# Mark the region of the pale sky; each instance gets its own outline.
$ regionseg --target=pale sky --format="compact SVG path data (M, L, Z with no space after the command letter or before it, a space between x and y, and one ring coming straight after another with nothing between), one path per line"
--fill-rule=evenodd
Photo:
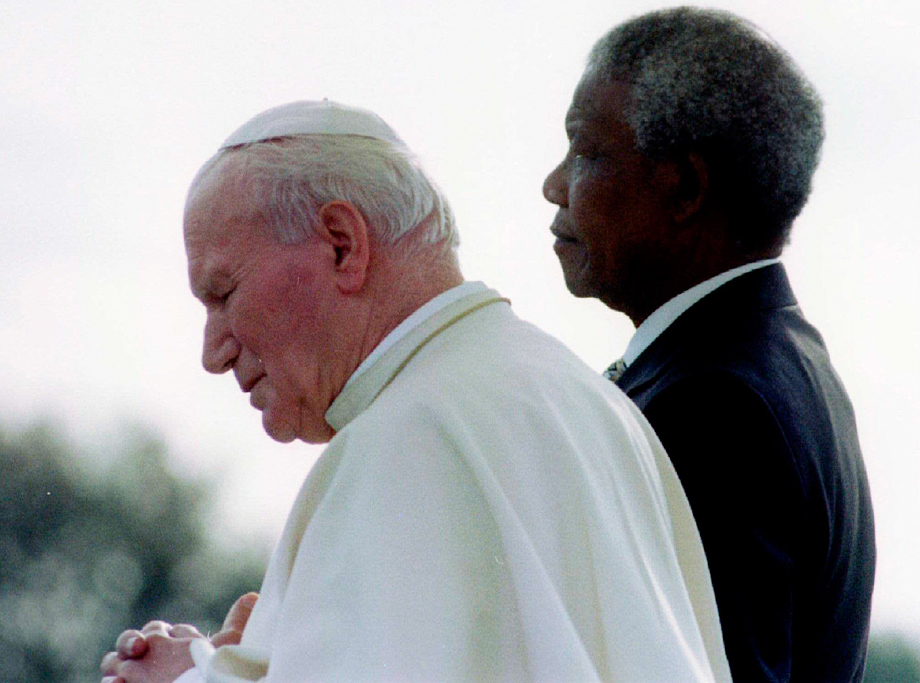
M605 30L630 16L667 5L640 1L363 1L359 0L162 2L2 0L0 6L0 350L0 423L20 426L41 415L59 417L86 442L111 438L120 419L145 421L163 434L182 473L221 475L226 487L222 506L229 529L275 538L301 481L320 451L313 446L272 444L232 377L207 376L199 365L203 311L188 293L181 233L183 198L192 175L232 130L259 111L291 100L328 98L373 109L383 116L420 155L453 202L463 239L461 258L467 278L484 280L510 298L518 314L556 335L598 371L621 354L633 330L629 320L593 301L575 300L566 292L548 231L554 208L542 199L541 182L565 151L563 116L590 46ZM920 304L920 66L916 4L910 0L737 0L713 3L753 20L792 54L826 100L827 138L811 201L797 223L784 259L805 314L820 328L854 403L875 505L879 559L873 618L875 627L908 629L920 638Z

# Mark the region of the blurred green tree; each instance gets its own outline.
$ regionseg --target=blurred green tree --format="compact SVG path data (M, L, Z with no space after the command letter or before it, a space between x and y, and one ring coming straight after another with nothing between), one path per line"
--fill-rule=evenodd
M865 673L863 683L920 683L920 648L900 634L894 633L882 633L873 635L870 640Z
M105 457L79 457L76 448L45 422L18 433L0 432L0 615L0 680L4 683L84 683L100 679L99 662L123 628L137 627L154 618L194 624L203 630L218 630L228 606L242 593L259 588L265 558L255 553L230 555L209 542L203 523L210 502L208 482L188 482L169 471L165 445L148 431L134 427Z

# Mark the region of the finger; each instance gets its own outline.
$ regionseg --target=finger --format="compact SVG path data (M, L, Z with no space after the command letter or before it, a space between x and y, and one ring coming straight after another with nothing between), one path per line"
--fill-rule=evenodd
M169 635L175 638L189 638L204 637L196 627L188 624L179 624L171 627L169 630Z
M172 625L166 622L157 620L146 623L141 630L141 634L148 635L154 633L160 633L158 634L168 635Z
M123 659L131 659L140 657L144 655L148 648L148 644L143 634L136 630L131 629L125 631L120 634L116 642L117 655Z
M240 631L230 630L232 631L222 630L210 637L210 642L213 647L218 648L227 645L236 645L240 643L242 634Z
M222 630L238 631L242 632L259 597L258 593L251 592L242 596L233 604L228 613L223 624Z
M117 672L116 668L119 661L119 656L117 652L108 652L103 658L100 665L101 672L105 676L114 676Z
M243 631L258 599L258 593L247 593L236 601L229 611L223 625L222 630L210 638L211 642L214 647L240 643Z

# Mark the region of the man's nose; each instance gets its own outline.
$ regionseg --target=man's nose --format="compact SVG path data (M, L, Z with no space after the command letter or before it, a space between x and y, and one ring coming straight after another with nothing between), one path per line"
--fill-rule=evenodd
M202 362L204 368L208 373L221 374L231 369L240 351L240 344L233 335L222 312L209 313L205 325Z
M553 204L563 207L567 205L567 187L564 176L565 170L565 161L563 161L550 172L543 183L543 194L546 200Z

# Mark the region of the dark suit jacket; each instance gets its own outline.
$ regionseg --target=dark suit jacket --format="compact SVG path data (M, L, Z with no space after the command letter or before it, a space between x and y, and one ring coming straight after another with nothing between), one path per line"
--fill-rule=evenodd
M820 334L802 317L782 266L775 264L736 278L691 307L639 356L617 383L635 401L655 429L676 467L695 515L710 566L729 661L735 681L861 681L866 651L875 561L873 514L851 403L830 362Z

